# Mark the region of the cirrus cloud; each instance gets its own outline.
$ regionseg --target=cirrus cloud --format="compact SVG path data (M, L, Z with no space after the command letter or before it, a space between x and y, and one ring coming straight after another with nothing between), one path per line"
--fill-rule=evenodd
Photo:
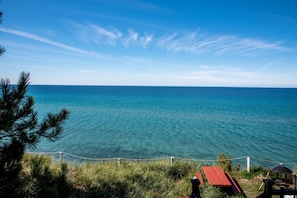
M290 50L282 46L282 42L280 41L270 42L256 39L246 38L242 38L237 36L227 35L217 35L206 34L198 32L190 32L192 33L180 34L175 33L169 36L158 39L158 47L165 50L177 53L184 52L182 53L201 54L207 54L221 56L219 55L239 54L243 55L252 54L256 54L260 52L268 53L278 51L285 51Z

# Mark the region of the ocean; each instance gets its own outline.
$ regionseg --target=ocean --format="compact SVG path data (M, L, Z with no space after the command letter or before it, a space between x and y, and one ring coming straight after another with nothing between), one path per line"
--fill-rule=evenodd
M297 163L297 143L296 139L297 127L297 89L293 88L237 88L215 87L158 87L126 86L54 86L30 85L28 94L35 97L35 108L38 112L39 118L43 118L48 112L57 113L63 108L70 110L70 116L64 125L64 130L60 138L54 142L42 140L33 152L64 152L88 158L118 158L141 159L153 159L173 156L179 158L203 160L216 160L218 153L227 153L232 157L251 156L252 161L265 164L279 162L290 164Z

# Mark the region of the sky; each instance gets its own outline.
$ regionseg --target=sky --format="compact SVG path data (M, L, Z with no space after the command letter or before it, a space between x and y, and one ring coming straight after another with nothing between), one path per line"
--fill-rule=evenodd
M2 23L0 27L0 45L6 48L6 53L0 57L0 78L9 79L12 84L17 82L19 75L22 71L30 72L31 84L66 85L105 85L160 86L194 86L251 87L297 87L297 0L193 0L49 0L0 0L0 8L3 12Z

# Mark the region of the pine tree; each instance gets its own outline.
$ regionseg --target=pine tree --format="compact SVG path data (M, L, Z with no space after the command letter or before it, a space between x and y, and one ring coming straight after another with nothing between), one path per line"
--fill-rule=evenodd
M45 138L54 141L58 138L62 131L62 125L68 117L69 113L66 109L63 109L57 114L48 113L46 118L40 122L38 119L38 114L34 109L34 99L32 96L28 96L27 93L29 86L29 73L22 72L17 85L11 85L9 80L1 79L0 96L0 197L7 197L4 195L14 195L15 198L18 192L17 190L20 186L19 175L22 169L21 160L26 149L27 148L35 148L41 138Z
M5 50L5 48L0 45L0 56L4 54ZM0 24L2 24L2 17L3 13L0 9Z

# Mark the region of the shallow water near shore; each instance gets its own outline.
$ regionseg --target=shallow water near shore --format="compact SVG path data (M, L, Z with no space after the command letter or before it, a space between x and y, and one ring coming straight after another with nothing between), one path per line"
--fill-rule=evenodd
M296 142L297 122L297 89L290 88L225 88L203 87L155 87L87 86L42 86L32 85L29 89L29 94L35 97L35 107L42 119L48 112L55 113L64 108L70 110L70 116L64 126L64 130L60 139L56 142L42 141L34 151L39 152L54 152L61 151L84 157L95 158L118 158L147 159L173 156L178 157L203 160L212 160L217 158L218 153L227 152L233 157L249 156L259 159L265 159L286 164L297 162L297 146Z

